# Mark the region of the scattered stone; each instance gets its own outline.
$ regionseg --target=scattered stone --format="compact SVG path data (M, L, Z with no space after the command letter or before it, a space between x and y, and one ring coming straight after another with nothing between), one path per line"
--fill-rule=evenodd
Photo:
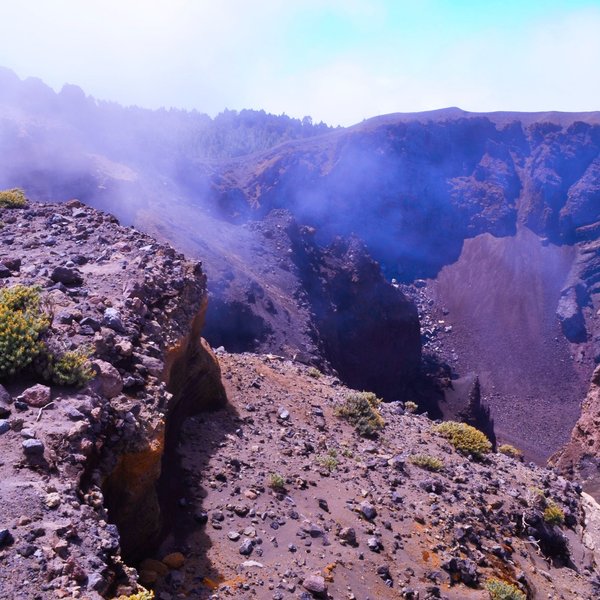
M357 546L357 540L356 533L354 529L350 527L345 527L340 530L338 536L342 542L352 546Z
M154 572L161 576L165 576L169 573L169 568L163 561L159 561L151 558L148 558L143 560L140 564L140 568L141 570Z
M120 394L123 388L123 382L118 370L111 364L102 360L96 360L91 364L97 373L95 382L99 393L109 399L110 399Z
M241 555L248 556L252 553L254 547L254 543L251 539L247 539L242 542L242 543L239 548L239 552Z
M194 515L194 517L195 521L202 525L207 523L208 519L208 513L205 511L196 511Z
M367 545L369 549L376 553L380 552L383 548L383 546L379 538L375 537L370 537L367 541Z
M327 588L324 577L317 575L312 575L305 578L302 584L305 589L312 594L316 596L321 596L326 592Z
M43 455L44 451L44 445L42 441L37 439L28 439L22 442L22 447L24 452L26 456L31 457L39 456Z
M99 321L91 317L87 316L82 318L79 325L83 328L89 328L93 332L101 331L101 325Z
M54 268L50 276L51 280L57 283L61 283L67 286L73 285L76 286L80 286L83 282L83 278L80 272L75 269L62 266L59 266Z
M111 329L117 332L121 333L125 333L125 329L120 312L116 308L110 307L105 309L102 324Z
M265 566L261 563L253 560L247 560L249 561L244 561L242 564L243 567L249 568L253 567L262 568Z
M11 544L15 541L11 533L8 529L0 529L0 548L2 548Z
M388 566L386 565L382 565L377 568L377 574L385 581L392 581L392 577Z
M4 434L10 430L10 424L8 420L2 419L0 421L0 435Z
M51 389L47 386L41 384L37 384L24 390L18 399L24 402L29 406L39 408L48 404L51 400Z
M185 562L185 558L183 554L179 552L174 552L165 556L162 561L168 568L173 569L178 569L182 567Z
M367 520L372 521L377 515L377 510L372 504L367 501L363 501L360 505L360 512Z
M57 508L61 503L61 498L60 494L56 492L52 492L47 495L44 502L47 507L51 509Z
M0 261L0 263L6 267L11 271L18 272L20 269L22 262L21 258L15 257L3 257Z

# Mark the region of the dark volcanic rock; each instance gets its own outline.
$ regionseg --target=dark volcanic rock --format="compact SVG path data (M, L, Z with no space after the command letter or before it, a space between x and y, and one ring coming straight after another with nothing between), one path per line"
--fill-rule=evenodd
M67 285L81 285L83 282L83 278L81 274L77 270L67 267L59 266L54 268L50 276L53 281Z
M585 490L593 496L600 502L600 432L598 428L598 423L600 419L600 365L594 371L588 394L582 405L580 418L574 428L569 442L551 458L551 463L566 475L583 482Z
M574 343L584 342L587 338L587 334L585 322L582 311L577 298L577 291L573 288L569 288L562 293L557 309L557 316L560 322L563 333L568 340Z
M301 228L286 210L271 211L264 221L251 224L249 240L259 239L261 245L252 247L254 251L259 251L265 266L262 270L254 270L254 279L232 269L226 270L213 285L214 293L219 295L209 305L206 337L214 345L237 351L271 351L328 369L332 366L347 384L357 388L370 390L389 400L403 399L407 388L419 373L421 353L419 321L415 305L383 278L379 264L372 259L363 243L355 237L345 239L339 238L327 247L319 246L308 227ZM292 302L287 301L291 289L294 297Z

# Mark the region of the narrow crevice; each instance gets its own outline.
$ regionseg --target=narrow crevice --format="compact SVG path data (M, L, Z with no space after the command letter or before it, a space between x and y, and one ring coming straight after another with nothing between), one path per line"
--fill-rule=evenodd
M210 347L201 337L206 310L206 298L191 325L190 332L166 353L164 380L169 393L164 419L158 428L146 434L145 443L134 452L122 453L102 485L105 506L111 522L118 526L121 544L121 556L128 565L137 566L140 560L152 554L173 524L178 487L182 478L177 449L184 421L192 415L208 410L221 408L226 405L227 399L222 383L219 365Z

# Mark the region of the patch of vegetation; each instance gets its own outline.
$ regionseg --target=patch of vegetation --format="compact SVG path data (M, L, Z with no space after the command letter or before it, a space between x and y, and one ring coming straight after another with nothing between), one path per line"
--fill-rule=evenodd
M406 412L413 414L418 410L418 406L415 402L411 401L408 401L404 403L404 408Z
M439 434L448 439L453 446L460 452L465 454L469 454L477 458L481 458L492 450L492 445L484 433L473 427L464 423L452 421L448 421L440 424L435 429Z
M153 591L149 591L141 587L141 590L134 594L127 596L121 595L115 600L155 600L155 595Z
M523 457L523 453L517 448L509 444L503 444L498 447L498 452L503 454L517 459L521 459Z
M322 467L326 468L330 473L336 470L339 464L339 460L337 456L337 452L335 449L331 449L324 455L318 455L316 459L317 464Z
M0 191L0 208L24 208L27 204L27 199L22 189L16 188Z
M12 287L0 289L0 380L11 378L29 368L42 379L60 385L82 387L94 376L88 361L92 352L85 349L63 352L54 352L49 349L44 340L44 335L50 326L52 319L47 306L45 306L38 287L17 285Z
M82 387L93 378L94 374L89 363L91 352L84 349L80 349L75 351L68 351L57 357L52 357L51 364L51 381L57 385Z
M543 513L543 517L546 522L553 525L563 525L565 518L564 512L554 501L549 501Z
M314 367L310 367L307 371L307 375L310 377L317 379L321 378L322 374L318 369Z
M48 315L41 310L40 288L18 285L0 290L0 380L14 375L26 368L45 348L40 336L49 328L50 321Z
M522 592L514 585L496 578L490 578L485 584L485 588L489 592L491 600L527 600L526 595Z
M429 471L436 472L443 470L444 464L442 460L433 456L425 454L416 454L418 455L413 455L408 459L411 463L419 467Z
M283 491L285 487L285 478L281 474L277 473L270 473L268 480L268 486L276 491Z
M382 429L385 423L378 411L381 400L376 397L376 395L370 392L353 392L346 397L342 405L336 409L335 414L345 419L352 424L359 435L366 437L372 437L376 436L378 431Z

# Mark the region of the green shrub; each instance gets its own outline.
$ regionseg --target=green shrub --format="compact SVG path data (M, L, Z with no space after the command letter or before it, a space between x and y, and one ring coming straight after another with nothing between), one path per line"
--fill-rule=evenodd
M564 512L555 502L549 501L544 511L543 515L544 521L550 524L555 525L563 525L565 516Z
M270 473L268 481L268 486L276 491L282 491L285 487L285 478L281 475L277 473Z
M490 578L485 584L485 588L489 592L491 600L526 600L526 595L522 592L514 585L496 578Z
M89 362L91 352L80 349L76 351L70 351L63 353L60 357L54 358L51 362L51 376L52 382L58 385L82 387L95 376Z
M377 409L381 402L372 392L353 392L347 396L342 405L337 408L335 413L352 424L360 435L364 437L373 437L384 425L384 421Z
M480 458L491 451L492 446L485 434L473 427L464 423L448 421L436 426L435 430L450 441L458 451L466 454L470 454L477 458Z
M425 454L420 454L416 455L412 455L409 459L411 463L426 470L434 472L438 472L444 469L444 464L442 460L433 456Z
M22 189L14 188L13 189L0 191L0 208L21 208L27 206L27 200Z
M412 414L416 412L418 408L418 406L415 402L411 401L407 401L406 403L405 401L404 407L406 411L407 412Z
M44 341L43 337L51 322L51 317L42 301L39 288L17 285L12 287L0 289L0 380L11 377L31 366L33 371L41 378L59 385L72 386L82 386L94 376L88 361L91 351L80 349L74 352L66 352L55 354L49 350Z
M0 289L0 380L14 375L29 365L44 350L44 345L40 338L44 331L48 328L50 321L48 315L41 310L39 288L18 285L13 287Z
M523 453L515 447L509 444L503 444L498 447L498 451L503 454L511 457L519 459L523 457Z
M322 374L319 370L313 367L310 367L307 371L307 375L310 377L317 379L321 378Z
M339 464L339 460L337 457L337 453L335 449L330 449L327 454L323 455L318 455L316 459L317 464L331 472L336 470L336 469Z
M128 596L121 595L115 600L155 600L155 595L153 591L149 591L145 589L140 586L141 590L136 593Z

